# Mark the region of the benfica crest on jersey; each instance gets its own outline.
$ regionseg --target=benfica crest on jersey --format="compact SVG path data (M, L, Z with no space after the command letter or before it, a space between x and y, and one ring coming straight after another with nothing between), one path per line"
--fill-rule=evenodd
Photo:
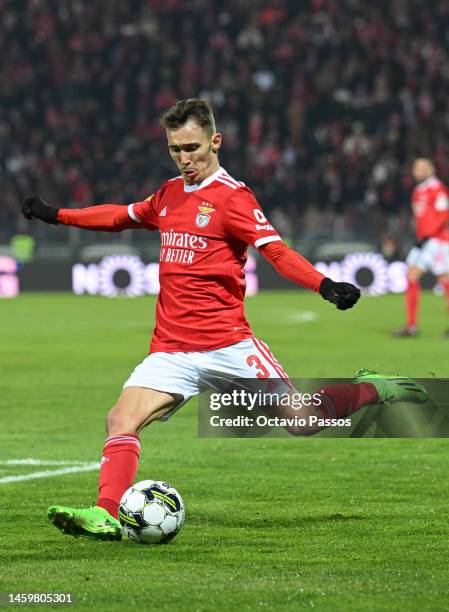
M208 224L210 220L210 218L208 215L202 214L197 214L196 219L196 225L201 228L206 227Z
M202 205L199 205L198 208L199 211L196 216L196 225L201 228L203 228L207 226L211 218L210 215L215 209L209 205L211 204L202 201Z

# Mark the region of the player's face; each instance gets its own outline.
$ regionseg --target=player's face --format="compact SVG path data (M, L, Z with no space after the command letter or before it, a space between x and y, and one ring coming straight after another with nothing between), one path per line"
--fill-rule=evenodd
M420 183L424 181L434 174L434 170L433 166L429 161L425 159L418 159L414 161L412 168L412 174L416 182Z
M194 120L188 120L184 125L177 129L166 129L169 150L171 156L181 173L186 184L191 185L199 183L218 170L219 166L217 153L221 145L221 134L216 133L211 136L204 130Z

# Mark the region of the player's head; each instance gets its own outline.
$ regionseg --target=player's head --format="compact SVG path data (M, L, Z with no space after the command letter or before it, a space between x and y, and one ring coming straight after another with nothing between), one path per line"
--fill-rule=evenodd
M435 167L432 161L428 158L418 158L413 161L412 167L412 173L413 177L418 184L426 180L435 174Z
M185 183L190 184L199 183L212 174L218 169L219 165L217 153L221 145L221 134L216 131L214 118L212 110L207 101L196 98L191 98L177 101L175 105L165 111L161 118L161 124L166 130L167 137L170 154L183 176Z

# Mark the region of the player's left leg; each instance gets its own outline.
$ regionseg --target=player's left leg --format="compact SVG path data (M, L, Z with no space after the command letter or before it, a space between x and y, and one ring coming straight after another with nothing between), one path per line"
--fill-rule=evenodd
M350 384L329 385L317 391L318 401L304 403L297 399L299 395L278 360L274 357L266 343L257 339L252 339L210 353L207 358L207 365L202 374L211 381L222 378L228 381L233 379L240 385L245 382L240 379L252 379L256 385L252 385L254 394L264 390L269 390L265 397L271 398L274 390L276 398L287 395L291 398L287 402L263 403L258 406L269 416L279 417L287 422L285 429L291 434L297 436L313 435L323 428L322 419L338 419L347 417L365 406L373 404L386 404L403 401L421 403L426 401L427 397L425 389L410 379L398 376L381 375L369 370L359 370Z
M340 419L345 419L364 407L377 404L391 404L396 402L425 403L427 399L427 394L424 388L412 379L395 375L383 375L371 370L362 369L357 372L351 383L330 385L324 387L311 394L314 400L305 405L296 399L299 394L292 389L290 404L277 407L272 406L267 409L270 415L278 415L288 423L285 428L289 433L295 436L310 436L336 423Z
M325 386L311 394L314 399L313 403L304 404L295 400L295 392L291 392L292 406L280 407L280 413L287 423L285 429L293 436L310 436L328 427L336 420L347 418L365 406L382 402L376 388L372 383L361 382L360 384L338 384Z
M345 416L370 403L380 402L377 391L371 382L357 385L337 385L320 390L319 404L315 405L300 400L301 394L296 391L292 382L265 342L256 338L208 353L203 375L215 388L219 388L221 380L232 382L239 389L244 388L247 394L246 403L250 405L260 401L254 408L260 409L269 418L278 419L282 423L287 423L284 427L291 435L304 436L312 435L321 429L313 417L317 417L321 421L326 418Z

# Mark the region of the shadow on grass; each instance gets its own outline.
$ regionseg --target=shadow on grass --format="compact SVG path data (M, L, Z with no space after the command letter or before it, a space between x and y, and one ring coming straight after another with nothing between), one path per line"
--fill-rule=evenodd
M192 554L199 546L202 555L216 551L217 536L222 541L236 538L236 533L223 531L222 528L242 529L241 536L245 541L245 535L257 531L269 539L272 529L298 529L316 526L324 526L339 523L361 522L371 520L373 516L337 513L305 516L291 516L285 515L277 516L275 521L272 517L249 516L246 521L241 517L210 515L200 515L196 513L189 520L189 534L184 534L167 544L146 546L138 545L128 539L119 542L102 542L80 538L74 538L56 533L54 538L48 537L40 541L39 547L25 551L13 545L4 547L4 552L10 561L38 561L49 558L53 561L77 562L81 560L120 559L125 547L126 553L138 558L147 555L151 549L157 556L168 553L173 560L179 560ZM235 544L241 546L243 540L239 539Z

